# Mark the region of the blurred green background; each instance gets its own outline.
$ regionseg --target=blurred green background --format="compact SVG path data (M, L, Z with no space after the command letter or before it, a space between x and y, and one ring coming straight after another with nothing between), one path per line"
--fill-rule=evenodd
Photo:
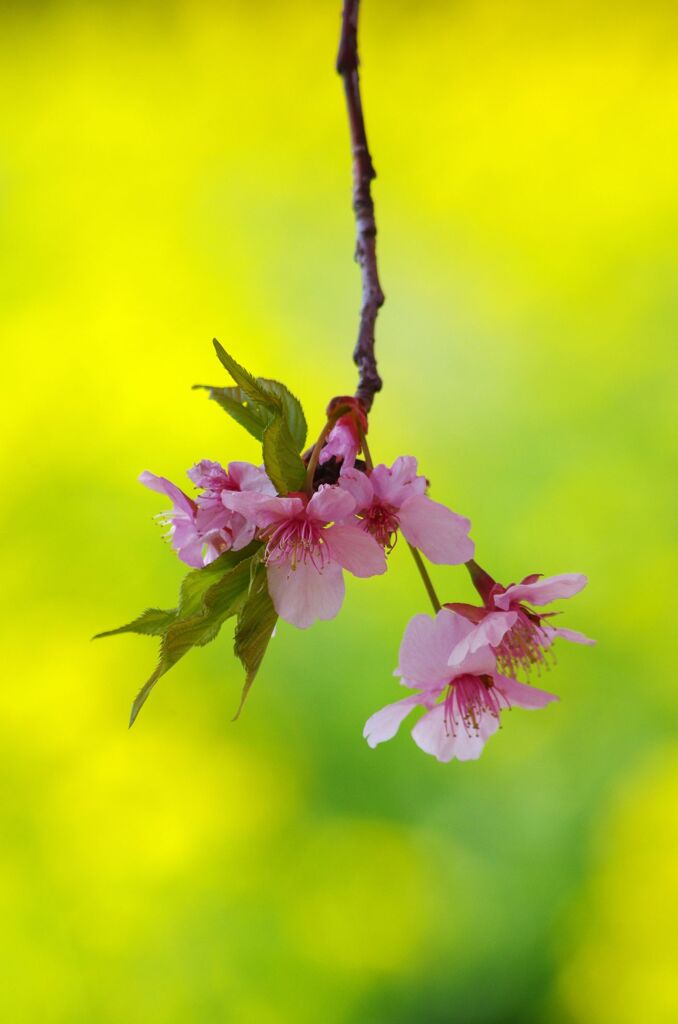
M340 82L333 73L340 2L54 2L2 4L0 18L0 312L3 353L3 698L0 719L0 969L4 1020L45 1024L231 1022L259 1024L676 1024L678 979L673 961L678 913L676 689L666 650L675 627L671 495L673 402L667 370L675 332L678 216L678 16L674 3L365 0L361 39L364 99L375 163L381 268L388 299L377 330L385 388L375 405L370 434L377 459L416 453L437 497L472 518L480 562L506 582L533 572L587 571L590 587L568 605L566 623L599 638L593 650L563 645L548 684L563 700L542 714L511 714L478 763L440 765L420 752L406 734L372 752L360 736L367 715L401 695L391 675L403 626L427 601L404 548L395 549L388 578L350 582L343 615L303 633L280 627L242 720L230 723L242 683L228 631L164 678L131 733L126 728L131 699L154 665L154 641L130 636L91 645L88 637L154 604L171 607L183 571L150 518L163 504L135 482L143 468L180 480L197 459L258 459L256 444L190 384L225 381L209 342L214 334L257 373L281 378L302 397L314 434L329 396L353 390L359 276L354 264L347 129ZM447 601L471 596L462 568L432 573Z

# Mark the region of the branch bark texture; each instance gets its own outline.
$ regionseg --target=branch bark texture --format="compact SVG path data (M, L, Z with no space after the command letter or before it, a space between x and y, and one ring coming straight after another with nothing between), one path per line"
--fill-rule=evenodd
M356 259L361 269L362 291L359 332L353 355L360 376L356 396L368 412L371 408L374 396L382 387L382 381L378 372L375 351L375 330L377 315L385 299L379 280L376 251L377 230L370 184L376 176L368 147L360 91L357 31L360 0L344 0L341 37L336 66L344 85L350 130L353 165L353 206L356 224Z

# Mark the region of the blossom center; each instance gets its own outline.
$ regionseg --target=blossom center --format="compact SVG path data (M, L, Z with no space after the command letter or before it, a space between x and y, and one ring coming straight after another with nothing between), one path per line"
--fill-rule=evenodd
M267 541L265 555L266 563L270 565L289 564L292 570L296 569L297 565L309 562L320 572L330 559L327 544L323 537L323 524L316 522L305 517L300 517L271 526L262 532L262 538Z
M529 675L532 666L536 665L539 674L541 667L548 668L555 659L551 647L551 642L539 623L534 621L524 609L518 608L518 617L514 625L504 636L496 651L498 668L506 675L514 677L519 669Z
M399 520L396 509L391 505L379 503L375 503L361 513L364 527L381 545L391 551L396 542Z
M466 674L459 677L450 682L444 702L444 719L446 734L456 736L462 728L467 735L479 734L482 717L487 714L499 720L501 708L510 706L508 701L493 684L491 677Z

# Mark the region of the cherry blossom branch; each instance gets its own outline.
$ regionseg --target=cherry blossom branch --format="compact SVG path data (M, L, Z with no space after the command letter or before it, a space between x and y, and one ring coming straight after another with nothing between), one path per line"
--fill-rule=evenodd
M358 422L356 422L361 449L364 457L366 470L368 474L372 472L374 465L371 454L362 425Z
M370 183L376 176L368 148L359 83L357 31L360 0L344 0L341 37L336 64L337 71L343 79L350 130L353 164L353 206L356 223L356 248L355 257L361 269L362 295L359 332L352 358L359 369L359 381L356 396L369 413L375 395L382 387L382 381L377 369L375 353L375 328L378 312L385 300L379 279L376 254L376 237L377 231Z

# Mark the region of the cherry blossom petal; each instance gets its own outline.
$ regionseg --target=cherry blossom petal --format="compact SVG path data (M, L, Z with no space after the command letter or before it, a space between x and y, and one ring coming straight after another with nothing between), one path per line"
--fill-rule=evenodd
M194 520L185 516L182 512L178 512L176 518L172 518L169 534L172 546L181 560L186 564L196 568L202 567L204 563L202 558L203 536L197 531Z
M202 538L194 537L188 543L180 545L173 543L178 556L183 563L193 568L201 568L206 564L202 556L203 542Z
M215 536L203 538L204 541L205 551L202 562L203 567L209 565L228 549L227 545L224 545L220 535L213 535Z
M243 519L241 516L236 516L238 521L231 526L232 548L235 551L239 551L248 545L254 538L256 530L256 525Z
M349 493L338 486L338 485L325 485L321 486L312 496L307 506L307 516L326 523L344 520L355 510L355 499Z
M197 529L200 534L204 535L211 531L230 528L231 524L236 520L240 523L245 522L241 516L224 507L218 499L211 499L209 504L198 507L195 519Z
M420 719L412 729L412 737L423 751L432 755L442 762L448 762L455 758L461 761L474 760L480 757L486 741L499 727L499 722L496 716L486 713L480 716L478 731L467 732L463 724L455 725L455 732L451 730L450 725L445 720L445 709L443 704L439 704Z
M499 729L500 722L497 716L486 711L479 716L477 732L475 729L468 731L461 725L457 730L454 747L454 757L460 761L476 760L480 757L487 739Z
M559 700L559 696L523 683L518 682L505 676L497 675L495 679L495 684L500 693L504 696L511 706L520 707L524 709L541 709L551 702Z
M199 488L212 493L221 491L225 487L229 486L229 481L227 473L220 463L207 459L203 459L188 470L187 475L192 482Z
M408 697L388 705L378 711L369 718L364 727L363 736L371 748L375 748L378 744L387 741L395 736L402 722L412 709L421 702L418 696Z
M471 521L423 495L417 495L406 500L398 514L403 535L414 546L420 549L429 560L436 564L459 564L470 560L474 553L474 543L468 536Z
M341 608L345 591L342 569L337 563L331 562L320 571L310 562L299 562L294 570L288 563L267 566L268 587L276 611L282 619L302 629L309 628L317 619L326 620L334 618Z
M376 497L383 503L398 508L408 497L425 492L426 482L425 477L417 477L417 459L410 456L401 456L394 461L392 468L382 464L376 466L370 476Z
M356 577L365 578L385 573L387 566L384 551L374 538L365 532L357 525L348 524L344 525L334 525L323 531L323 538L327 544L331 558Z
M448 664L452 666L461 665L468 656L487 646L497 647L506 633L516 622L519 615L515 612L490 612L457 644L450 656ZM471 671L467 667L465 671Z
M196 506L194 502L178 487L166 478L154 474L148 471L143 471L139 477L139 482L148 488L158 493L165 494L173 503L175 507L191 518L195 514Z
M572 597L586 586L588 579L584 574L563 574L540 579L532 583L512 585L502 593L495 595L494 600L496 607L502 610L508 610L510 604L523 601L535 605L543 605L548 604L555 600Z
M248 545L253 540L256 530L256 525L253 521L245 519L242 515L226 508L218 497L199 504L196 519L196 525L198 532L204 539L206 544L212 545L219 554L226 550L231 549L237 551ZM208 564L207 554L205 564Z
M445 710L443 704L439 704L420 718L411 730L412 737L417 745L425 752L432 755L442 762L449 762L454 756L454 750L455 736L449 732L445 720Z
M172 501L173 509L159 517L170 525L169 535L173 547L181 560L192 567L199 568L203 566L202 550L203 546L203 539L196 525L197 507L194 502L169 480L146 471L140 475L139 479L142 484L159 493L166 494Z
M551 640L557 637L576 643L590 646L595 645L597 641L587 636L581 632L562 627L552 627L542 624L542 629Z
M297 517L304 511L304 503L302 499L297 497L270 497L262 493L251 491L242 492L224 490L221 495L222 502L226 508L238 512L250 521L263 528L280 521Z
M328 435L327 440L320 454L319 462L322 466L333 457L343 462L341 473L354 465L360 446L360 440L355 422L352 415L348 415L338 420Z
M228 464L228 474L231 482L239 491L252 491L273 496L277 494L274 486L263 467L246 462L235 461Z
M449 652L474 628L473 624L448 609L442 608L434 619L424 614L415 615L407 625L400 647L398 670L406 684L413 687L440 687L448 682L452 674L448 666Z
M462 660L454 665L449 667L450 678L455 678L461 675L492 675L496 670L496 653L490 646L484 645L479 647L472 651L468 652Z
M342 474L339 481L339 486L350 493L353 497L355 501L355 512L358 513L370 507L374 498L374 489L370 478L367 474L355 469L347 469Z

